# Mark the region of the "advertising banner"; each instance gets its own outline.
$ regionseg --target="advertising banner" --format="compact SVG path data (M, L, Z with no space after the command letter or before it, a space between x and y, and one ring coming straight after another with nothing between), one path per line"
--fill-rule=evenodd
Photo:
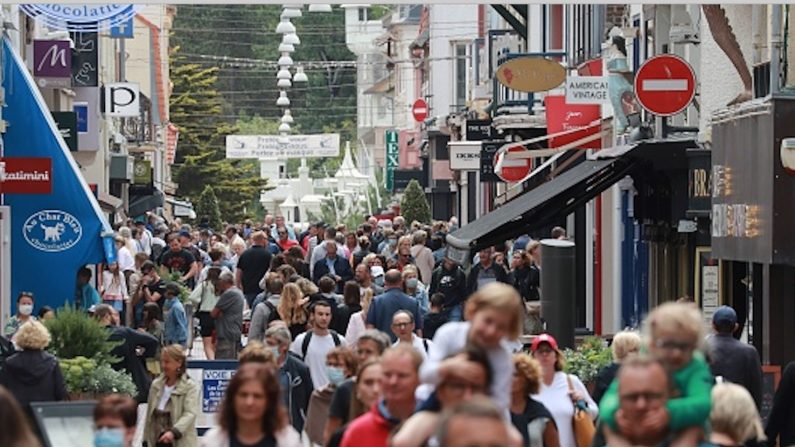
M227 135L226 140L226 158L233 159L245 159L250 158L254 159L271 158L275 159L294 158L335 157L339 156L340 150L340 139L339 134L316 134L314 135L292 135L285 137L289 140L285 143L279 140L284 137L276 135Z
M7 194L50 194L52 190L52 162L51 158L45 157L37 157L35 158L25 157L0 158L3 169L0 175L0 193Z
M601 131L600 126L587 127L593 122L601 120L601 107L597 104L566 104L566 97L562 95L548 95L544 98L545 103L548 135L565 131L574 130L582 128L583 130L570 133L549 139L549 148L556 148L579 140L588 136L597 134ZM601 148L601 138L594 141L582 144L579 148L583 149L587 148L594 149Z
M45 305L57 308L74 301L77 272L81 267L102 262L105 255L101 235L111 229L60 134L48 109L24 63L5 39L3 46L5 64L3 82L6 94L6 105L3 110L3 117L9 124L3 136L4 154L8 158L23 157L49 158L51 162L50 180L52 189L50 194L18 194L5 192L4 203L12 208L11 269L11 296L17 296L21 290L34 292L37 307ZM46 268L46 280L42 280L42 268Z

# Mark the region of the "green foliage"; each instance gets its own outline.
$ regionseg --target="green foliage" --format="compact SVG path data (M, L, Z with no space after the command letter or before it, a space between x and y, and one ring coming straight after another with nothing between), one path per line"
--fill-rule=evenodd
M606 342L600 338L594 336L585 338L581 344L574 350L568 349L564 349L564 355L566 362L566 372L578 376L583 383L591 382L602 368L612 363L612 353Z
M69 359L83 356L99 363L113 363L120 360L110 354L112 350L119 342L108 341L108 331L95 320L91 318L84 312L71 307L65 307L58 310L55 319L47 320L45 324L51 335L51 342L48 349L53 355L62 359Z
M401 215L405 218L407 225L414 221L426 224L431 224L431 214L429 205L426 197L420 185L416 180L412 179L408 184L401 200Z
M239 222L247 217L246 211L251 199L260 195L268 180L260 178L257 160L229 160L225 158L225 136L237 133L237 129L222 118L222 99L216 89L219 68L207 68L195 63L188 62L186 58L179 55L179 48L173 48L171 55L171 79L173 83L173 90L170 102L170 114L172 121L181 131L176 160L177 168L175 178L179 186L179 194L197 202L208 180L212 181L222 219Z
M82 393L94 395L117 393L133 397L137 395L137 389L129 374L114 370L107 364L99 363L95 360L82 356L69 359L60 359L59 361L67 390L70 394L78 394Z
M196 213L199 220L206 218L209 220L210 229L211 228L216 231L222 231L222 221L218 201L213 188L211 185L206 185L204 189L199 197L199 201L196 207Z

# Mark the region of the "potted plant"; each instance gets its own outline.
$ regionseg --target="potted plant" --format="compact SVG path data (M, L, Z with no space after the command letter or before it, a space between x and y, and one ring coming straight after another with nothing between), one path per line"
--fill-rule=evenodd
M591 392L594 380L601 369L612 362L612 354L606 342L598 337L592 336L587 338L573 350L568 348L563 351L566 362L566 372L577 376L586 386Z
M65 384L71 400L94 400L105 394L116 393L136 397L137 389L129 374L115 370L107 363L98 364L96 360L80 356L70 359L63 359L59 361L64 377Z

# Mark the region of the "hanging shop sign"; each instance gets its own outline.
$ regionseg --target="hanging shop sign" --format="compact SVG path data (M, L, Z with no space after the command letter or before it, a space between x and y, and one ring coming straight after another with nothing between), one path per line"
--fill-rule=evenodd
M466 122L466 141L476 141L491 140L494 134L494 129L491 120L468 120Z
M152 168L151 161L147 160L135 159L133 167L133 184L143 186L151 186L153 179L152 172Z
M82 33L76 32L71 34L71 38L74 43L74 47L72 55L72 87L98 87L98 71L99 67L98 58L98 49L99 41L97 32L87 33Z
M83 88L74 88L75 95L73 106L73 110L77 117L78 151L98 151L100 146L100 136L99 132L100 122L100 89L89 87Z
M566 79L566 104L605 104L610 103L610 99L608 89L609 82L608 77L596 76L571 76Z
M290 135L286 137L286 141L281 141L283 137L276 135L227 135L226 140L226 158L233 159L244 159L249 158L258 159L330 157L340 156L340 139L339 134L316 134L314 135Z
M525 92L544 92L555 88L561 85L566 79L566 70L559 62L549 59L538 57L519 57L507 61L499 66L496 75L499 82L503 85L513 90Z
M112 117L136 117L140 115L140 95L139 84L135 83L112 83L106 85L104 96L105 115Z
M48 157L6 157L0 159L0 193L5 194L50 194L52 190L52 159Z
M469 142L460 142L449 142L448 145L450 156L449 164L451 170L465 170L476 171L480 169L481 144L479 141Z
M26 4L20 5L20 9L33 18L51 28L79 32L94 32L108 29L130 20L136 14L136 6L129 4L86 4L82 3L70 4L48 3L50 4Z
M582 131L575 131L549 139L549 148L560 147L598 133L601 131L600 126L592 126L592 122L601 120L601 107L596 104L568 104L564 95L547 95L544 100L545 104L548 133L553 134L582 128ZM589 148L593 149L601 148L601 139L596 140L581 145L580 149Z
M399 166L399 135L397 131L393 130L387 130L385 135L386 151L385 176L384 175L385 188L389 191L394 191L394 172Z
M72 52L69 40L35 40L33 44L33 73L37 80L37 84L41 87L71 87L72 59Z
M480 182L502 182L503 180L495 173L494 164L494 158L499 148L505 144L505 141L484 141L482 143L480 157Z
M78 151L78 125L77 114L74 112L52 112L52 115L58 129L62 137L71 151Z

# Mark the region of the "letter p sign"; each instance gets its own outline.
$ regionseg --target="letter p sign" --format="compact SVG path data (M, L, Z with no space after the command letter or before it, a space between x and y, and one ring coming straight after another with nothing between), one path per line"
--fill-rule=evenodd
M139 107L140 97L139 84L135 83L113 83L105 85L105 112L106 116L117 117L132 117L139 116L140 112Z

